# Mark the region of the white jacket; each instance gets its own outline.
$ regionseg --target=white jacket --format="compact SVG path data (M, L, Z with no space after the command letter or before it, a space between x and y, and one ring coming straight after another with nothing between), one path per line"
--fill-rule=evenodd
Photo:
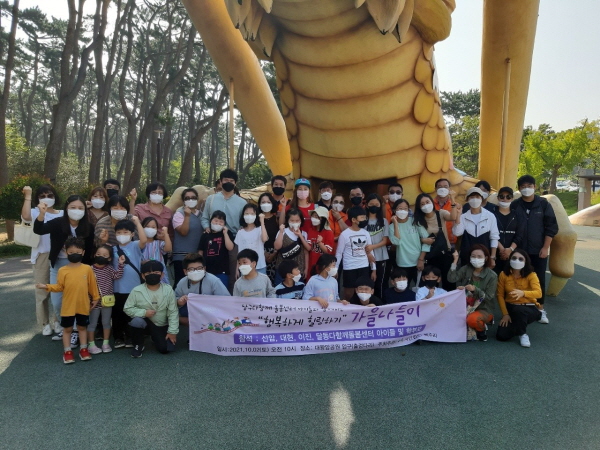
M465 232L472 236L477 237L489 232L490 232L490 248L498 248L498 241L500 236L495 215L489 211L482 207L480 217L479 223L476 224L473 219L473 215L470 210L460 216L460 222L453 225L452 231L455 236L462 236Z

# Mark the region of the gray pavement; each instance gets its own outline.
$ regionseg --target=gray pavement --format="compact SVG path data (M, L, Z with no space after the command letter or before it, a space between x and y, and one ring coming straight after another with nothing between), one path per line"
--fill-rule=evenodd
M600 341L596 333L600 328L600 277L599 268L600 229L577 227L576 274L559 297L546 300L550 325L532 324L528 330L533 347L522 349L516 340L504 344L491 339L485 343L413 345L401 348L321 355L265 358L249 357L228 358L186 351L186 334L181 334L177 353L165 356L148 349L140 360L133 360L125 349L68 366L61 364L61 345L41 335L35 322L33 285L29 263L26 258L0 259L0 449L50 449L66 447L129 449L177 448L314 449L599 449L600 441L597 432L600 419Z

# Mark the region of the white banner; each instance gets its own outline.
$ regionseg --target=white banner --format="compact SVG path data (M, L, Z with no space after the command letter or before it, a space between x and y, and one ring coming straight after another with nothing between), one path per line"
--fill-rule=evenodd
M466 342L466 298L463 290L457 290L427 300L387 305L373 308L335 303L323 310L316 301L208 296L188 294L189 327L190 349L225 356L284 356L396 347L409 344L418 339L441 342Z

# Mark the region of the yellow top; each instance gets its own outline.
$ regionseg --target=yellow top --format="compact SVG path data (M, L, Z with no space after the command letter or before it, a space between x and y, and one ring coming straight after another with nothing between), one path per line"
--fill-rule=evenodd
M89 315L90 311L90 297L94 300L100 299L96 278L91 267L84 264L80 264L76 266L67 265L58 270L57 284L47 284L47 291L52 292L63 292L62 308L59 315L66 317L71 317L77 314L85 315Z
M517 304L525 304L532 303L540 309L540 305L537 301L542 295L541 287L537 276L535 272L530 273L527 277L523 277L516 279L512 274L508 276L503 272L502 272L499 277L497 288L497 297L499 305L503 315L508 315L506 303ZM515 289L524 291L524 296L517 300L512 299L508 294Z

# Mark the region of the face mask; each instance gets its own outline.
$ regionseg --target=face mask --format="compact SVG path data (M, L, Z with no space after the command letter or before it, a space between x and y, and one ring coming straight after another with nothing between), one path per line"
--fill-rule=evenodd
M198 271L188 272L187 276L189 280L195 282L199 281L203 279L205 275L205 270L200 270Z
M72 263L78 263L82 261L83 255L79 253L75 253L67 255L68 261Z
M471 257L470 260L471 265L475 268L481 268L483 267L485 263L485 259Z
M535 190L534 188L524 188L520 190L522 196L524 197L528 197L534 194Z
M283 187L273 187L272 189L274 194L278 196L280 196L284 194L285 190L285 188Z
M434 208L432 203L427 203L421 207L421 211L426 214L430 213L433 211L433 207Z
M119 194L119 191L116 189L107 189L107 194L110 199L111 197Z
M105 204L105 201L102 199L97 198L93 198L91 201L93 207L97 209L101 209Z
M189 209L194 209L197 205L198 204L198 200L186 200L184 203L186 207L191 208Z
M489 197L489 193L485 192L483 192L483 198L484 200L488 198Z
M111 210L111 217L115 219L116 220L121 220L125 219L127 215L127 211L125 210Z
M369 213L376 214L380 209L380 207L374 206L369 206L368 209Z
M154 286L159 284L161 279L161 275L157 274L146 274L145 277L146 284L150 286Z
M248 275L251 271L252 269L251 265L249 265L245 264L247 265L240 265L239 268L240 273L244 276Z
M234 183L228 182L222 184L222 187L225 192L231 192L233 191L235 187Z
M436 288L438 283L437 280L423 280L424 286L429 289Z
M445 188L440 188L436 190L438 196L443 198L448 196L449 194L449 189Z
M309 195L309 191L297 191L296 196L297 194L298 199L302 199L303 200L307 199Z
M511 202L499 202L499 206L503 208L509 208L511 204Z
M270 212L272 209L272 204L270 203L262 203L260 206L261 210L266 213L266 212Z
M55 199L53 198L43 198L39 200L41 201L39 202L46 204L48 208L51 208L55 203Z
M244 220L247 223L245 224L250 224L254 223L256 219L256 215L253 215L247 214L243 216Z
M143 229L147 238L154 238L157 233L157 229L147 227Z
M328 273L330 277L335 277L337 275L338 271L339 270L335 267L333 267L329 269Z
M389 194L388 198L392 203L396 201L401 199L402 198L402 194Z
M395 283L396 288L399 290L404 290L406 289L408 285L408 281L406 280L400 280Z
M407 218L409 213L407 210L397 210L396 212L396 216L400 219L402 220Z
M521 261L516 259L511 259L510 262L511 269L512 268L516 270L519 270L523 268L525 264L525 261Z
M358 223L359 228L365 228L368 224L368 220L364 220L359 222Z
M211 227L212 231L217 232L218 232L222 231L224 227L221 225L215 224L211 224Z
M76 221L78 221L82 219L85 214L85 211L76 209L72 209L68 210L68 217L73 220Z
M295 223L290 222L289 224L289 228L292 230L298 230L300 227L300 223L294 222Z
M157 194L150 194L150 201L154 204L158 204L162 203L163 199L163 195Z
M343 204L337 203L332 205L332 209L338 212L341 212L343 210L344 206Z
M105 257L101 256L95 256L94 261L97 265L106 265L109 263L109 259Z
M357 295L362 302L370 300L371 294L367 293L357 293Z
M482 199L480 198L474 197L476 198L470 198L468 201L470 207L475 209L480 207L482 202Z
M351 200L351 203L355 206L361 205L362 203L362 197L353 197L349 200Z
M298 282L300 281L302 275L300 274L293 276L293 281L297 283Z
M332 193L327 191L322 193L321 192L321 197L323 200L328 201L332 198Z
M311 220L312 225L315 226L319 226L321 224L321 220L318 218L316 218L312 217Z
M130 242L131 240L131 235L117 235L116 238L118 242L122 245L124 245Z

